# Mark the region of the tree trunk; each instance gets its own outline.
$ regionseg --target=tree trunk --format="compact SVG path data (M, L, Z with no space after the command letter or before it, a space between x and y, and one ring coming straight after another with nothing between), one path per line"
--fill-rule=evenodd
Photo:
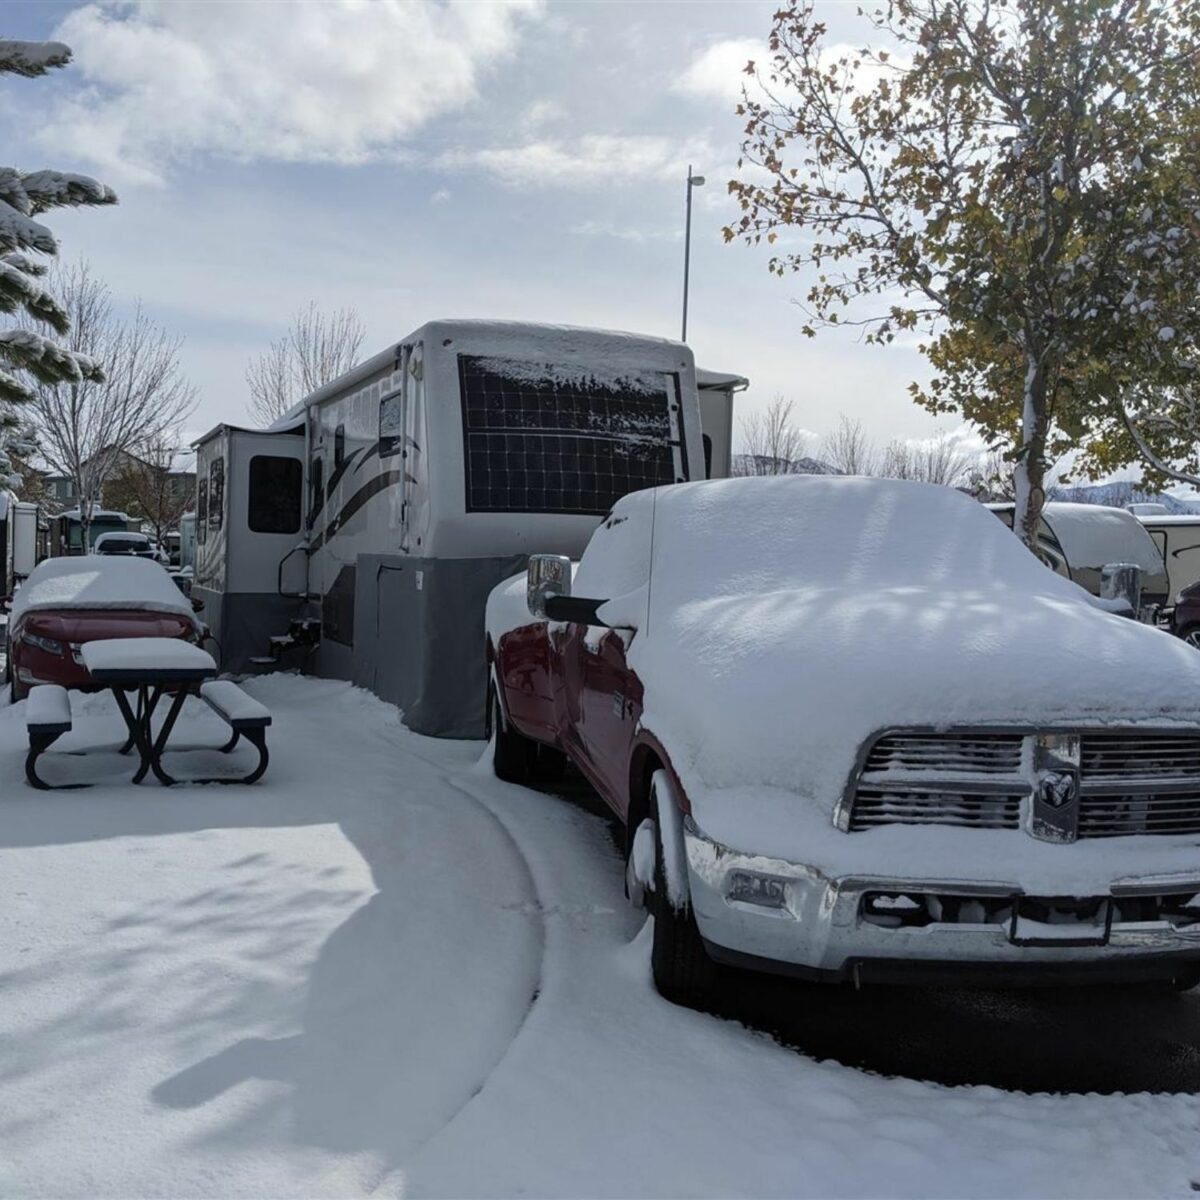
M1047 430L1046 377L1039 352L1026 348L1027 366L1024 390L1021 429L1021 455L1014 470L1015 506L1013 530L1034 553L1038 552L1038 525L1044 503L1045 449Z

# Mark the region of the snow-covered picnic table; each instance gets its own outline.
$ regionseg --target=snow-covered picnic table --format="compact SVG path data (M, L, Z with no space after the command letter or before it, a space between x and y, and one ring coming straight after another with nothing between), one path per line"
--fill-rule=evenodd
M255 782L265 771L268 759L264 731L271 722L269 711L230 681L214 681L218 667L210 654L198 646L175 638L140 637L91 641L80 647L80 657L92 680L109 688L129 732L121 754L136 748L140 763L132 781L139 784L150 771L165 786L178 782L162 767L162 758L188 695L197 695L229 725L233 734L221 751L229 753L243 736L257 748L260 757L254 769L244 777L198 780L194 782ZM33 787L52 789L37 775L36 760L58 736L72 728L68 693L62 687L42 685L32 689L27 717L30 745L25 774ZM151 722L164 695L172 697L165 720L156 735ZM135 702L131 703L129 692L135 693Z

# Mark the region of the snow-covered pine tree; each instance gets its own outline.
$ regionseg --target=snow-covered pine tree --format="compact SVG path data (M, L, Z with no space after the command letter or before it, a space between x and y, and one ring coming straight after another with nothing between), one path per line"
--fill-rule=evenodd
M26 312L56 334L65 334L70 326L66 311L39 282L47 267L30 255L55 256L59 244L47 227L34 218L55 207L114 204L118 199L111 189L89 177L46 170L24 172L15 167L0 167L0 313ZM29 427L21 418L20 407L34 395L23 374L45 383L102 378L102 366L89 357L64 348L49 337L27 329L0 329L0 488L15 484L12 455L30 453L32 437ZM69 63L71 49L58 42L26 42L0 39L0 73L35 78Z

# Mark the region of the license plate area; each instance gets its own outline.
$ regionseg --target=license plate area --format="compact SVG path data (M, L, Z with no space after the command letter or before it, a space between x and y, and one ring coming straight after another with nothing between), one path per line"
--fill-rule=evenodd
M1070 897L1022 897L1016 897L1009 932L1009 941L1016 946L1069 948L1107 945L1110 939L1113 919L1113 901L1108 897L1081 899Z

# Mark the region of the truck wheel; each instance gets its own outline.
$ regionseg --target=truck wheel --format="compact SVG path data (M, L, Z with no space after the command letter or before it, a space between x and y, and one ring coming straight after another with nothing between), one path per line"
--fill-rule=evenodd
M493 741L493 769L496 776L503 781L520 784L526 784L531 778L537 750L535 743L513 730L506 728L494 683L489 689L488 714L488 729Z
M654 920L651 960L653 978L657 989L664 998L687 1007L704 1008L716 984L717 967L705 951L689 900L685 897L680 904L672 901L668 893L663 842L663 823L659 815L660 805L675 804L671 795L661 795L657 782L652 784L651 807L655 836L654 886L648 904Z

